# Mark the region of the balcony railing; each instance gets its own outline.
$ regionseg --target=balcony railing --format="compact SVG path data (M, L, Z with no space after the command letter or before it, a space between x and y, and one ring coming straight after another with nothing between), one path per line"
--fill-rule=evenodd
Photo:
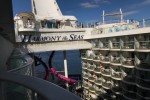
M96 67L94 70L95 73L100 74L101 72L101 68L100 67Z
M95 68L92 64L88 69L90 71L94 71L94 67Z
M32 97L33 96L36 98L44 100L61 100L59 99L68 100L81 100L80 98L68 91L58 86L46 81L42 80L38 78L26 76L8 72L0 72L0 82L4 84L5 86L5 82L9 82L9 84L15 84L15 86L19 88L20 86L32 91L33 91L34 95L27 94ZM3 95L0 94L0 99L3 100L3 98L7 98L9 97L11 98L6 100L12 100L12 98L17 98L14 100L28 100L30 99L26 99L21 95L24 91L20 90L22 91L14 91L14 89L13 89L14 87L5 89L6 88L1 84L1 88L0 89L2 91L1 89L4 89L6 90L5 91L12 89L13 91L11 91L7 94ZM35 95L36 92L39 95L37 96L36 97ZM11 94L9 93L11 92ZM37 84L34 84L35 83Z
M86 53L82 53L81 56L81 58L86 58Z
M107 82L102 81L102 87L108 89L112 88L110 87L112 86L111 81L105 81Z
M120 72L112 72L111 75L114 79L119 79L120 81L122 77L122 73Z
M136 83L140 86L146 88L150 88L150 80L146 80L138 78L136 78Z
M100 60L106 62L110 62L110 57L108 56L102 56L101 55Z
M120 42L113 42L112 45L111 49L120 49Z
M137 68L145 70L150 71L150 67L148 63L149 62L145 62L143 61L138 65L136 66Z
M129 41L131 42L124 42L122 47L121 45L121 49L134 49L134 41Z
M140 87L137 86L137 94L143 97L144 98L148 98L145 100L149 100L150 98L150 90L148 89L144 89Z
M121 58L119 57L113 57L113 59L111 59L111 63L121 64Z
M102 85L102 82L101 78L97 78L99 79L95 80L95 84L98 85Z
M89 91L93 93L94 91L95 93L95 90L93 86L90 86L89 89Z
M102 49L109 49L109 42L104 42L103 45L104 46L100 48Z
M111 73L110 69L102 69L101 71L102 75L106 76L104 75L109 76L110 76L110 71Z
M134 66L134 58L124 58L126 59L122 61L122 65L130 66Z
M150 49L150 41L139 41L139 48L136 49L140 49L145 50L147 49Z
M91 82L94 82L95 80L96 79L92 76L87 79Z

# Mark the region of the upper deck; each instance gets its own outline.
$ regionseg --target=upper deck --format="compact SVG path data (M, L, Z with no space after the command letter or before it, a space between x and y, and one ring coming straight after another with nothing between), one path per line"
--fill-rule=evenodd
M15 34L16 38L16 42L18 42L21 47L26 48L32 52L38 52L56 50L66 50L81 49L85 49L92 48L92 44L88 41L92 39L97 39L109 37L116 37L129 35L133 35L150 33L150 27L148 27L149 23L149 20L136 21L130 20L123 21L119 22L115 22L107 24L91 24L93 25L88 24L84 25L82 24L78 25L76 24L76 20L62 20L64 21L58 20L45 20L47 19L40 20L36 19L34 15L31 13L21 13L15 17L15 30L16 30Z

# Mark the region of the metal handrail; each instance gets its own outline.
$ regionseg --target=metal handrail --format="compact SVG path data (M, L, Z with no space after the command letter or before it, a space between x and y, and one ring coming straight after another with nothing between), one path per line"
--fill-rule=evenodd
M66 90L54 84L47 81L45 81L41 79L34 77L22 75L14 74L16 73L4 72L0 72L0 79L1 81L5 81L15 83L22 86L26 87L34 91L39 94L47 100L61 100L59 99L66 100L81 100L80 98Z

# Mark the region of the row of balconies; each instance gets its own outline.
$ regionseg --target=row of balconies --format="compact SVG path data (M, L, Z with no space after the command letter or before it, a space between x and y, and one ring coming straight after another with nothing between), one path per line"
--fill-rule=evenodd
M139 58L144 56L144 55L138 56L143 53L138 54L140 53L134 54L134 58L130 57L129 57L125 54L123 53L119 55L121 56L114 56L114 55L110 53L109 54L105 54L101 55L103 54L98 54L96 51L95 55L93 51L93 55L91 55L87 57L86 54L82 54L82 56L81 56L83 60L88 61L86 62L96 63L109 64L115 66L120 66L129 68L133 68L135 67L140 70L140 69L143 70L149 70L150 72L149 58L149 54L145 54L145 57L143 60L143 58ZM125 56L127 57L124 57ZM94 69L93 70L94 72Z
M82 87L86 87L84 88L90 91L89 92L94 94L97 95L102 95L106 92L102 91L101 90L101 89L110 90L115 94L122 95L126 98L133 99L135 99L136 100L137 96L141 96L139 97L144 99L142 100L148 100L145 98L149 98L150 100L149 92L150 94L150 88L145 88L140 86L142 84L145 85L145 84L139 81L140 83L140 85L139 84L139 83L133 83L121 81L119 81L109 78L110 79L106 78L109 80L105 80L106 76L104 79L102 77L100 78L94 82L93 80L93 82L89 81L85 82L88 83ZM146 86L150 86L148 82L146 85ZM92 85L87 85L90 83Z
M142 41L136 42L132 41L128 42L106 42L100 43L96 42L92 42L93 49L100 50L110 50L115 51L113 50L122 51L137 51L141 52L139 51L144 52L148 52L148 51L150 48L150 40L148 41Z
M145 92L143 93L142 91L142 94L136 92L136 88L134 87L139 87L143 89L148 88L146 89L150 88L150 84L149 86L150 81L145 79L150 79L148 76L149 76L148 73L139 71L140 72L136 72L135 73L134 68L129 68L121 67L123 68L120 74L127 74L122 77L124 77L123 80L123 84L126 84L120 87L123 87L123 92L120 92L121 89L117 87L117 86L120 86L120 84L118 85L117 84L113 85L114 80L115 80L117 81L117 77L116 76L119 76L117 75L115 76L116 73L113 76L113 74L110 76L111 75L107 73L107 69L106 68L106 72L107 74L104 73L105 71L104 71L105 69L103 69L103 71L99 73L102 73L104 74L100 74L103 76L100 78L99 77L96 81L96 79L91 77L92 78L86 78L90 80L88 81L96 84L94 85L101 86L105 89L110 89L114 92L118 94L121 93L123 93L123 95L125 98L136 99L137 95L144 99L147 98L149 98ZM108 77L110 78L111 76L111 79L113 79L113 81L106 81L105 78L103 80L102 77ZM97 92L92 90L92 91L90 92L95 93ZM132 93L132 96L128 96L129 93L131 95ZM135 76L136 74L137 78L132 76ZM116 87L114 87L112 86L116 86Z

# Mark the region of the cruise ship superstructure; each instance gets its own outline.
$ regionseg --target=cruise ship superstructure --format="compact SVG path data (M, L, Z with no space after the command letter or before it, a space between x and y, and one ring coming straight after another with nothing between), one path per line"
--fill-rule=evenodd
M25 73L19 72L19 76L21 74L31 76L33 76L33 71L34 67L33 64L34 60L27 55L29 53L33 55L38 52L59 51L64 51L64 65L65 77L68 78L67 61L65 50L80 50L81 55L82 71L82 76L83 78L80 87L84 89L78 93L78 87L74 87L74 92L84 100L150 100L150 85L149 87L150 79L150 68L150 33L149 20L142 19L141 21L129 20L123 20L123 14L120 8L120 13L107 14L103 11L102 19L102 23L94 24L78 24L76 16L67 16L63 15L56 1L57 0L45 0L45 2L42 0L32 0L32 12L23 12L18 14L14 17L15 33L15 38L12 42L8 42L11 37L6 31L0 36L2 39L1 45L6 44L10 49L7 51L3 50L3 56L6 54L5 58L1 65L6 66L5 63L7 64L7 72L17 72L21 67ZM108 16L120 16L120 20L107 23L106 19L104 18ZM65 100L73 100L72 97L75 100L80 99L73 95L68 93L68 99L67 96L64 97ZM54 94L49 95L55 98L56 95L52 96ZM2 76L0 79L6 80ZM67 95L65 90L63 95ZM58 87L55 91L59 91ZM60 89L61 93L64 91ZM68 84L65 85L69 88ZM1 26L0 31L2 31ZM4 46L5 49L8 48ZM4 25L8 29L8 28Z

